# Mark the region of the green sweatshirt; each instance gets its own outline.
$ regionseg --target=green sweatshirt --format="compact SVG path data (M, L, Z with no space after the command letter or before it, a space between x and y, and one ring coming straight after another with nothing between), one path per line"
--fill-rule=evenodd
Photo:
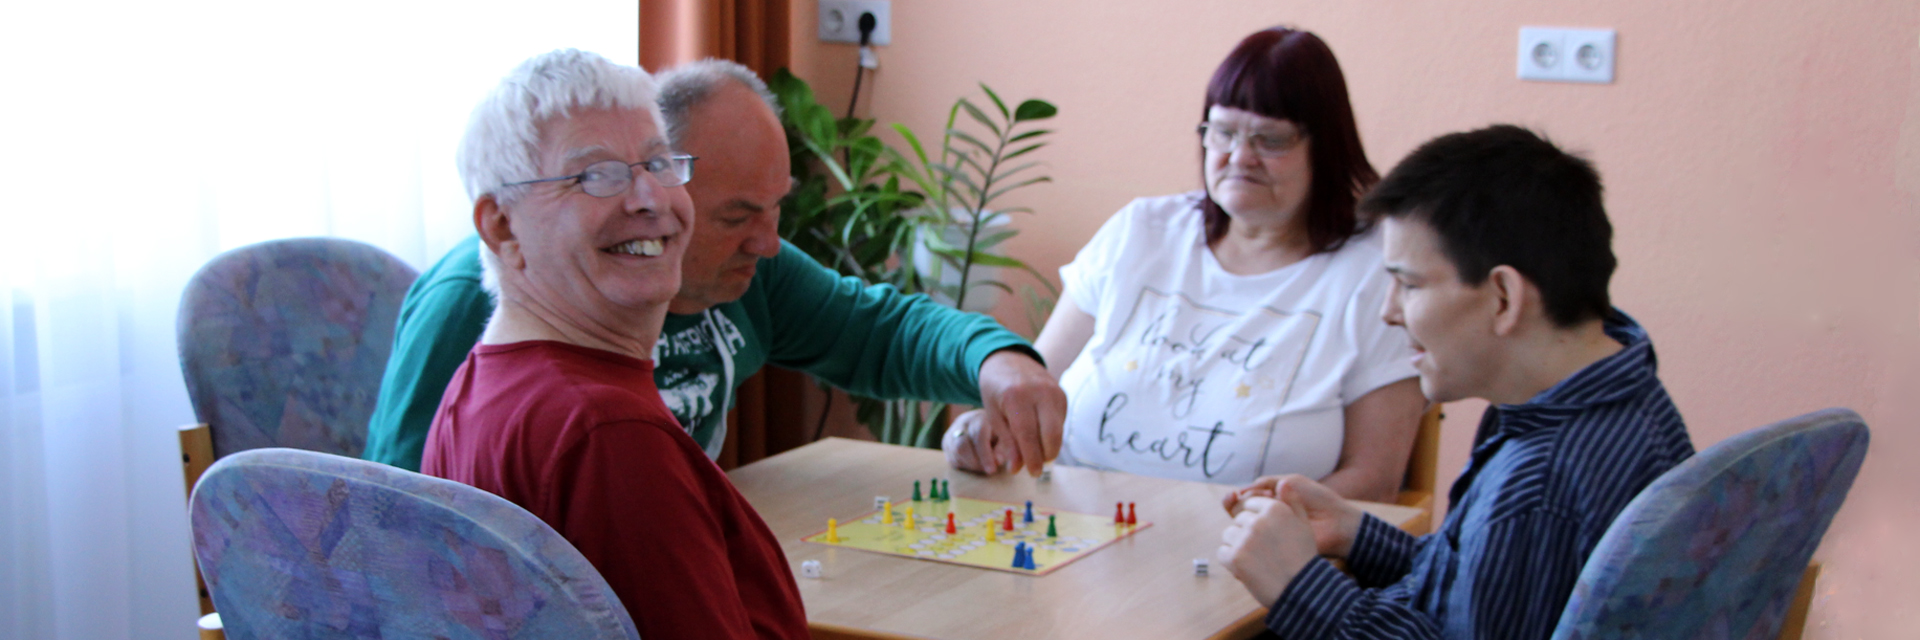
M734 405L736 388L767 363L797 369L856 394L884 398L908 398L979 405L977 371L988 354L1011 347L1039 358L1027 342L983 315L955 311L919 295L903 295L889 285L868 286L820 266L800 250L784 242L777 257L761 260L751 285L742 298L695 314L669 314L654 355L656 383L670 410L710 457L717 457L726 437L725 412ZM481 286L477 239L460 243L413 284L404 300L363 458L417 471L428 431L446 385L482 333L494 305Z

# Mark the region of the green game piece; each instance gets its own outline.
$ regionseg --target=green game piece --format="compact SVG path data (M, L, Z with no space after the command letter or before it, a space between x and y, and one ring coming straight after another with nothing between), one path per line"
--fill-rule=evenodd
M1058 537L1055 521L1055 515L1049 515L1049 522L1047 532L1047 536L1051 538L1054 537Z
M939 491L939 480L937 477L929 480L929 500L939 501L941 498Z
M950 481L944 479L941 483L941 500L951 500L950 487Z
M922 501L922 496L920 486L920 482L916 480L914 483L913 493L911 499L913 501Z

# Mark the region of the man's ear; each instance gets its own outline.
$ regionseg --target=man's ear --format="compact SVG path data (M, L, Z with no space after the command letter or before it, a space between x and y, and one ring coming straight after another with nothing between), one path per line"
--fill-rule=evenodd
M1500 336L1509 336L1519 327L1525 314L1531 311L1530 307L1538 302L1537 296L1529 296L1529 290L1531 286L1517 269L1507 265L1499 265L1490 270L1486 282L1496 297L1498 305L1494 319L1494 333Z
M499 203L494 195L488 193L474 202L473 224L481 239L499 260L500 267L516 269L523 267L524 259L519 253L517 239L513 234L508 213Z

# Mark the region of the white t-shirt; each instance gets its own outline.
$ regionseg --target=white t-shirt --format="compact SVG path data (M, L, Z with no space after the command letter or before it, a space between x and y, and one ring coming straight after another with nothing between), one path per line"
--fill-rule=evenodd
M1061 462L1170 478L1221 483L1245 483L1263 475L1295 473L1319 479L1336 469L1344 439L1344 407L1379 387L1418 375L1411 365L1412 350L1403 329L1386 325L1379 316L1392 281L1382 268L1382 241L1377 230L1350 238L1343 247L1261 275L1235 275L1224 270L1206 244L1198 192L1135 200L1112 217L1061 272L1068 300L1096 319L1093 337L1061 377L1069 402Z

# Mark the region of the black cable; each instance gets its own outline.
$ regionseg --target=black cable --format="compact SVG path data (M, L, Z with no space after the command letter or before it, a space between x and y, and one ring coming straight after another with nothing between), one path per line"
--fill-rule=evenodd
M864 54L871 41L872 34L877 26L877 20L871 12L863 12L858 20L858 26L860 33L860 50L863 54L859 58L864 58ZM854 118L865 67L858 58L856 62L856 75L846 116L847 121ZM851 147L843 150L843 162L851 171Z
M860 35L859 45L863 51L870 45L873 32L877 27L877 18L870 12L863 12L860 16L857 24ZM856 60L856 76L846 117L850 119L854 117L865 67Z
M862 79L864 75L864 67L859 65L856 61L856 77L853 86L852 95L847 112L846 118L853 119L861 86Z

